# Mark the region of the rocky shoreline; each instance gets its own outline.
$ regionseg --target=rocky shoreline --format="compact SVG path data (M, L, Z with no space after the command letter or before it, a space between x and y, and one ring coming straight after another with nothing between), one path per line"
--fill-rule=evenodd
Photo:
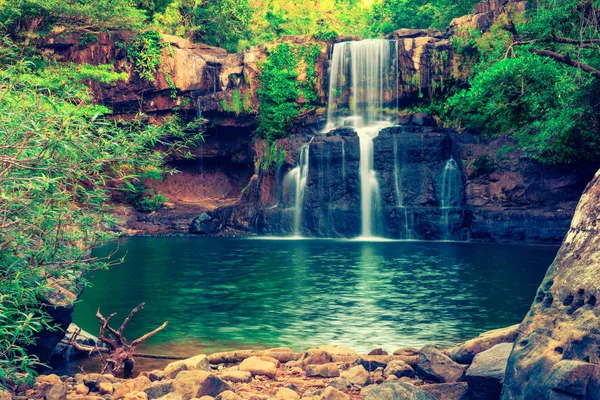
M54 374L38 376L34 385L21 385L14 393L0 392L0 400L44 399L49 400L185 400L197 399L208 400L275 400L300 399L305 400L398 399L445 400L496 399L500 397L506 364L516 336L518 325L488 332L448 350L429 345L419 350L412 348L400 348L389 355L384 349L376 349L365 355L337 345L324 345L299 354L285 347L259 351L246 350L195 356L168 364L163 370L143 371L135 379L125 379L94 373L60 377Z

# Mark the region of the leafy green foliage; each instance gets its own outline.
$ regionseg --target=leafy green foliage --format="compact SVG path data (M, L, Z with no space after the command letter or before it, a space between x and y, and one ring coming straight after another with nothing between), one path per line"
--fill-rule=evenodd
M259 100L259 112L258 117L259 123L258 132L270 141L289 134L294 120L300 114L297 100L300 94L297 81L298 74L296 70L297 60L292 47L289 43L282 43L270 50L268 58L265 60L260 78L261 86L257 92Z
M128 58L133 62L136 71L140 76L143 79L150 82L154 82L154 74L160 69L162 50L168 44L161 42L161 38L159 33L155 31L148 31L140 34L130 43L127 49Z
M572 54L580 62L595 68L600 67L600 36L595 18L600 10L600 4L593 4L590 0L561 2L553 0L545 0L537 3L538 7L532 9L523 15L511 12L499 19L489 31L483 35L472 32L458 37L454 42L461 54L475 55L479 61L473 67L470 88L463 90L449 98L446 104L439 109L446 120L461 127L473 129L492 135L505 134L517 140L517 147L526 156L544 163L586 163L596 161L600 155L600 82L596 76L552 57L545 57L544 50L551 54ZM514 23L519 37L513 37L514 33L506 30L510 20ZM531 52L530 46L537 49Z
M243 99L239 89L234 89L230 102L223 98L221 105L223 111L228 112L232 112L238 115L243 113L247 113L251 111L251 107L250 96L248 93L244 94Z
M192 0L173 0L162 13L156 13L154 17L155 25L164 32L192 38L197 41L211 45L225 48L229 51L236 51L241 40L249 35L252 16L254 10L248 0L216 0L203 2Z
M270 49L268 57L264 62L260 79L261 86L257 91L259 101L258 118L259 123L258 132L270 142L278 138L290 134L294 119L298 116L300 111L297 99L302 95L308 104L317 100L315 89L315 66L316 58L320 52L317 45L293 45L289 43L281 43ZM304 71L306 76L305 80L299 80L299 70Z
M472 159L468 164L467 167L474 170L474 176L486 174L492 172L496 168L496 164L493 158L488 155L482 155Z
M418 0L380 0L375 2L372 8L371 13L372 22L371 29L375 34L387 34L399 28L435 28L443 30L447 27L452 19L472 12L472 8L479 0L462 0L458 1L446 0L436 0L432 1Z
M38 38L49 34L55 36L72 33L100 33L107 30L125 29L136 30L141 28L145 19L144 12L136 8L130 0L98 0L93 2L85 0L0 0L0 19L4 29L8 30L11 34L20 36L29 40Z
M492 134L505 133L517 139L525 155L543 162L556 163L595 160L600 154L600 146L597 117L594 107L600 99L599 95L589 95L597 92L599 84L592 78L581 72L533 54L524 54L519 57L499 61L473 79L470 89L462 91L449 99L448 104L452 117L459 119L464 126ZM586 147L586 152L581 153L581 146Z
M110 110L92 102L91 90L80 82L94 77L108 83L123 78L109 67L76 66L49 62L37 57L20 59L20 49L5 38L0 44L0 118L0 273L0 383L17 380L16 372L31 372L38 361L23 350L33 343L35 334L49 325L48 317L40 307L39 299L51 293L50 280L56 278L75 284L82 270L104 267L108 261L89 258L90 249L116 236L110 229L116 221L108 212L107 204L112 192L124 187L134 190L143 172L163 170L163 160L167 151L183 152L187 145L196 141L198 137L175 120L160 126L112 121L104 117ZM165 151L155 150L159 144Z

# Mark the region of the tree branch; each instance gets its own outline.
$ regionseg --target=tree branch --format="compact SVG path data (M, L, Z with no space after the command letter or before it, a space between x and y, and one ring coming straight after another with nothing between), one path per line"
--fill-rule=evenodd
M559 62L576 68L581 70L592 74L598 78L600 78L600 70L594 68L589 65L572 59L567 55L562 55L558 53L552 51L546 50L541 50L532 46L528 48L528 51L532 52L538 55L551 58Z

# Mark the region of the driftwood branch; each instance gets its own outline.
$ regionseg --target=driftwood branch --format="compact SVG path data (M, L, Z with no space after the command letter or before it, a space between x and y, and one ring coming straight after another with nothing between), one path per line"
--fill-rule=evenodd
M78 328L67 341L63 340L60 343L71 346L77 350L86 352L90 355L95 353L108 352L108 349L103 347L84 345L78 342L77 343L77 339L82 330L81 328Z
M128 316L123 322L117 331L117 333L122 335L123 332L126 327L135 314L141 309L145 306L145 303L142 303L132 310Z
M154 330L133 341L130 346L134 348L146 340L150 338L163 329L167 326L168 322L169 321L165 321L163 324Z
M166 321L159 327L128 344L123 335L123 331L136 313L144 307L144 303L142 303L133 309L118 329L112 328L109 324L110 320L118 314L112 313L106 319L101 313L99 307L97 311L96 316L100 323L99 339L107 348L98 352L103 352L108 353L102 369L102 373L113 373L122 367L127 373L133 370L135 363L134 359L136 347L159 332L167 326L168 322ZM76 332L68 343L74 347L80 349L87 349L87 347L75 342L80 330ZM170 358L166 356L155 356L154 358ZM147 357L152 355L143 355Z

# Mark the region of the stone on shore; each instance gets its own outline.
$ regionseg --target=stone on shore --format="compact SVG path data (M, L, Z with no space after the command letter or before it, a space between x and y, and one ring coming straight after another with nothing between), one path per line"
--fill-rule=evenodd
M198 398L202 396L210 396L214 397L227 390L231 390L230 386L219 378L205 371L194 370L196 371L183 371L178 374L172 384L174 392L182 396L184 400L189 400L193 398Z
M320 395L321 400L350 400L350 396L349 396L341 391L333 387L329 386L322 391Z
M44 397L47 392L55 385L62 385L62 381L58 376L54 374L48 375L41 375L37 377L34 385L33 389L37 391L41 397Z
M12 396L10 392L2 386L0 384L0 400L12 400Z
M448 355L455 362L462 364L470 364L476 355L493 347L501 343L514 343L517 333L518 325L514 325L509 327L493 330L482 334L475 338L468 341L449 350Z
M172 381L168 381L164 382L155 382L149 387L143 391L148 395L148 399L151 400L161 398L170 394L173 388L173 384Z
M389 356L365 356L358 359L358 363L364 367L367 371L372 372L379 368L383 368L385 369L389 361Z
M56 384L51 386L46 393L45 398L45 400L66 400L68 391L66 385L62 383L60 384Z
M413 368L405 362L401 360L393 360L388 363L382 375L387 378L391 375L393 375L399 378L402 377L411 377L411 378L415 376L415 372Z
M90 390L85 384L81 383L82 384L76 384L74 387L76 393L80 395L87 395L90 391Z
M389 355L389 353L385 350L381 348L376 348L378 349L374 349L369 352L368 355L372 356L373 355Z
M230 390L227 390L223 392L216 396L215 400L241 400L242 398L236 394L236 393Z
M123 400L147 400L148 398L147 394L145 392L141 391L135 391L125 395L123 398Z
M513 343L502 343L491 348L476 355L466 374L466 380L469 386L473 400L496 400L500 398L502 388L504 381L507 362L513 346Z
M417 387L407 383L396 381L387 381L369 391L364 400L436 400L435 397Z
M333 358L331 354L325 350L319 349L308 349L304 354L299 361L300 364L305 365L313 364L314 365L321 364L325 364L333 362Z
M315 377L332 378L340 376L340 372L335 363L328 363L326 364L310 365L306 365L305 370L307 377Z
M369 384L371 380L370 376L368 372L361 364L357 366L353 367L348 370L341 373L341 377L349 381L351 384L356 385L361 387L365 386Z
M277 400L292 400L299 399L300 397L297 392L291 389L287 388L283 388L279 389L275 396Z
M266 376L272 378L276 377L277 372L277 368L275 363L269 361L265 361L258 357L253 356L244 360L239 366L239 371L245 371L249 372L254 376L259 375Z
M173 362L167 365L164 370L165 377L172 379L176 377L179 372L184 371L200 370L203 371L210 371L210 367L208 359L206 355L199 355L186 359Z
M128 380L120 384L116 389L113 394L113 399L119 399L132 392L136 392L143 391L147 388L151 386L152 383L148 377L141 375L134 379Z
M426 346L421 351L418 361L416 371L418 376L425 380L429 380L440 383L458 382L464 380L465 368L458 364L445 355L439 350L433 346Z
M406 347L395 350L392 355L401 356L417 356L419 355L419 351L417 349L410 347Z
M183 398L181 395L174 393L169 393L164 396L159 398L158 400L183 400Z
M448 383L432 384L420 386L420 389L430 394L437 400L472 400L469 391L469 385L465 382L458 382L456 383Z
M337 345L323 345L316 347L316 350L322 350L329 354L333 356L348 357L356 357L357 353L353 350L349 348Z
M235 383L247 383L252 380L252 376L251 372L246 371L232 370L225 370L220 373L219 377L225 381L229 381Z

